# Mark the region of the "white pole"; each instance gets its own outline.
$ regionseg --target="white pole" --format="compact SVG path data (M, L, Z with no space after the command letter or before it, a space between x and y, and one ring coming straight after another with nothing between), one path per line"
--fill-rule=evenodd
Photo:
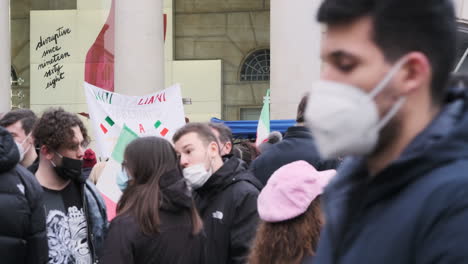
M0 0L0 42L1 43L0 54L0 114L10 111L11 107L11 49L10 26L10 0Z
M271 95L271 113L272 119L295 119L298 105L302 96L310 89L310 84L319 78L321 66L320 55L320 44L322 32L321 26L316 20L316 16L318 8L322 1L318 0L295 0L291 1L279 0L271 0L271 75L270 79Z
M115 92L130 95L143 95L155 92L164 88L164 55L163 24L163 0L117 0L115 12Z

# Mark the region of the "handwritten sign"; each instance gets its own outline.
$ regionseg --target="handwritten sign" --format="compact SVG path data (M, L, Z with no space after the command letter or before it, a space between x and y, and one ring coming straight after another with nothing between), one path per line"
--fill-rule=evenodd
M89 112L100 157L109 157L114 149L116 141L125 125L140 137L149 136L156 136L165 138L170 141L176 130L185 124L185 116L182 102L181 89L179 85L175 85L153 94L142 96L128 96L107 91L94 86L85 82L85 92L87 100Z
M69 37L72 32L71 28L59 27L54 32L49 35L45 36L40 36L37 42L35 50L42 53L41 57L42 61L37 67L37 70L43 71L43 76L47 81L45 89L56 88L58 83L66 78L66 74L64 70L64 62L71 56L70 52L64 49L60 44L62 39Z

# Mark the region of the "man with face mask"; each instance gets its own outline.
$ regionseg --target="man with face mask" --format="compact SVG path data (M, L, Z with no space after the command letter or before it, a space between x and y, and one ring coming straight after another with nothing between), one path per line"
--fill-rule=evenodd
M323 196L326 222L314 263L326 264L351 263L407 264L412 263L468 263L468 230L466 226L468 219L468 116L468 103L466 92L446 86L455 61L456 25L452 0L352 0L324 0L319 10L317 19L328 27L323 39L321 54L324 64L321 80L312 86L305 119L313 135L319 152L323 158L349 157L341 167L337 176L327 188Z
M82 174L82 166L84 153L88 140L87 130L77 115L67 112L60 108L56 109L52 108L44 112L34 129L33 135L40 147L40 159L39 166L36 176L44 191L47 232L49 248L49 263L63 264L68 263L94 263L98 261L98 255L103 243L107 228L106 208L103 199L92 183L88 182Z
M213 134L217 140L218 146L220 146L220 154L224 161L231 159L234 156L233 151L233 137L231 129L225 125L221 123L213 123L211 122L206 124L210 127ZM253 177L249 181L253 182L255 186L259 186L259 187L263 188L264 184L262 184L257 178ZM238 157L239 162L241 167L242 165L246 170L250 168L248 163ZM245 176L254 176L254 174L249 173Z
M13 136L18 147L20 155L20 164L29 170L34 173L37 169L38 163L38 156L34 145L34 141L32 135L32 131L36 121L37 121L37 117L34 112L28 109L16 109L18 110L13 110L5 114L0 120L0 125L7 129Z
M47 263L48 255L46 229L44 215L43 191L39 184L32 174L23 167L18 165L20 155L15 142L12 136L7 130L0 126L0 215L0 263L36 264L35 263L43 264Z
M173 138L176 151L180 157L180 163L183 169L183 174L188 184L193 191L197 207L203 220L205 229L208 239L207 254L209 258L208 264L231 263L245 263L251 243L256 231L258 219L257 208L257 197L261 186L257 186L253 178L239 159L232 157L223 162L217 140L210 128L207 124L195 123L190 123L177 131Z
M232 154L233 144L233 137L232 132L229 127L221 123L213 123L212 122L208 123L208 125L211 129L216 138L217 138L218 144L220 147L220 152L222 157L227 157Z

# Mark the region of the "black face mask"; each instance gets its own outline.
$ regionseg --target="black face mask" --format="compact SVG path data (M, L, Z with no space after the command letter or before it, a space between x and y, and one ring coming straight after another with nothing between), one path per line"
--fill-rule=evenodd
M83 161L81 160L73 159L66 157L63 156L57 153L62 159L62 162L61 166L56 166L53 162L55 172L62 178L66 180L68 180L79 181L81 177L82 173L82 169Z

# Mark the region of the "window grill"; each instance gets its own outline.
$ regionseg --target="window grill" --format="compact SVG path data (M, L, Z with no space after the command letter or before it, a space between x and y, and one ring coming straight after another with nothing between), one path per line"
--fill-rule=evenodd
M242 66L240 74L240 81L270 81L270 49L262 49L253 52L246 58Z

